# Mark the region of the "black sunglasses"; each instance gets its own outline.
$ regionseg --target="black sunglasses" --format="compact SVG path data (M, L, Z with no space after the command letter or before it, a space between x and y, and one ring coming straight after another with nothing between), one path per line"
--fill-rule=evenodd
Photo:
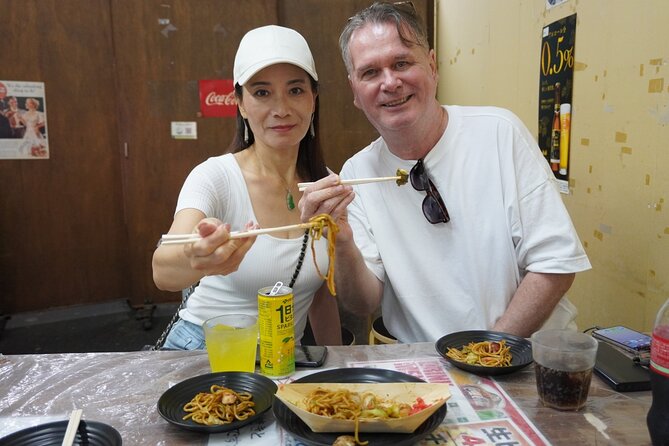
M443 201L436 187L430 179L424 166L422 159L419 159L410 172L409 177L413 188L419 191L425 191L427 194L422 203L422 208L424 215L429 222L433 224L440 223L446 223L450 221L450 217Z

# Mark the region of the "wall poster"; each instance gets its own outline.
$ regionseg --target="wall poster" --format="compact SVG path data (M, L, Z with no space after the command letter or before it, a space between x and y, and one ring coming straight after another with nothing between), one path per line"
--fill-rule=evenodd
M557 21L543 28L541 45L538 142L544 156L548 161L557 180L561 192L568 194L570 133L571 125L575 39L576 27L576 13Z
M8 81L0 80L0 159L49 159L49 149L47 133L47 120L45 94L45 86L43 82L16 81Z

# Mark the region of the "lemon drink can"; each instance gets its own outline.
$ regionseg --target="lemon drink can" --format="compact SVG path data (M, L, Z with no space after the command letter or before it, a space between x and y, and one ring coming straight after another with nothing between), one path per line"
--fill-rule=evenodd
M292 375L295 371L295 366L294 343L295 345L293 294L292 289L279 282L275 285L262 288L258 291L258 321L259 335L260 367L263 374L272 378L283 378Z

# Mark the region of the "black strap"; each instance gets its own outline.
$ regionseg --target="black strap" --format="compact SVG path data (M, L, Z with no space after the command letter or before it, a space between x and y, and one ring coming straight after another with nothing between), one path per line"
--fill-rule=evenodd
M301 270L304 259L309 236L309 229L306 229L304 234L303 241L295 272L294 273L289 284L289 286L291 289L294 285Z

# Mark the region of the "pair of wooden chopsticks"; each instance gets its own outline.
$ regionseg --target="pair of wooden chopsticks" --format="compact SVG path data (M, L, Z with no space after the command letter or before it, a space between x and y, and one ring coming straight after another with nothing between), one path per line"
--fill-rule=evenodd
M317 224L317 223L308 222L299 224L271 228L248 230L250 231L236 232L230 232L230 238L234 239L276 232L282 232L297 229L305 229L310 228ZM158 245L172 245L193 243L202 239L199 234L192 233L190 234L163 234Z
M340 180L339 184L346 185L353 185L371 183L390 181L396 181L397 185L400 186L407 183L408 178L408 174L405 170L401 169L397 169L396 176L380 177L367 178L355 179L348 179ZM303 191L309 186L314 184L314 182L304 182L302 183L298 183L298 190Z
M83 411L82 409L74 409L71 414L67 426L64 438L62 442L61 446L72 446L76 436L77 431L79 426Z

